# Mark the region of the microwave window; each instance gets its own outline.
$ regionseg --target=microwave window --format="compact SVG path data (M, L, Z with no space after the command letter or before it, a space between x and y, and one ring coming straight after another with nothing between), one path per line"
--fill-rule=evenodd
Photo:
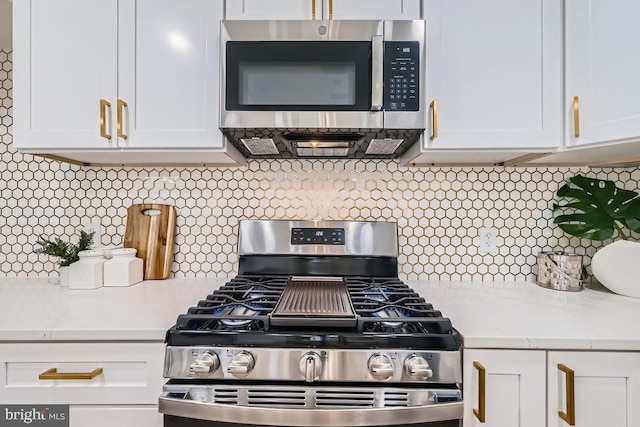
M226 58L223 71L224 81L223 86L226 111L369 111L371 106L372 72L371 42L367 41L228 41L225 46Z
M241 105L327 105L331 106L340 105L354 105L356 98L356 65L351 62L332 62L328 63L314 62L297 63L293 62L240 62L239 67L239 99Z

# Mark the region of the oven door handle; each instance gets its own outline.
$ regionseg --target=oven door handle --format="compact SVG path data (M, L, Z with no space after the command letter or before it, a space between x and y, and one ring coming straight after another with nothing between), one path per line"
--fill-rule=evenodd
M167 415L211 421L233 423L240 425L310 427L333 427L349 425L366 426L388 426L404 424L413 424L462 419L464 407L463 402L440 403L424 406L402 407L338 409L334 408L322 409L311 408L307 409L284 408L275 406L267 407L221 404L191 400L187 392L184 396L170 397L167 391L159 399L159 412Z
M372 60L371 91L371 111L380 111L383 107L383 60L384 56L383 47L384 47L383 40L383 36L379 35L373 36L371 41L372 45Z

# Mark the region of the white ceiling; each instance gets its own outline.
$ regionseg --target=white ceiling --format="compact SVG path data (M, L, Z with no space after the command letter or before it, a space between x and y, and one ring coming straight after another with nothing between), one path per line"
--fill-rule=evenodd
M11 49L12 47L12 5L10 0L0 0L0 48Z

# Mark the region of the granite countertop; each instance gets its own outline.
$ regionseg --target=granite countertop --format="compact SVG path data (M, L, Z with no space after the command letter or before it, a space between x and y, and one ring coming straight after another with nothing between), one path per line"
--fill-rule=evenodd
M528 282L473 282L407 281L406 283L420 294L445 316L450 318L455 328L463 335L465 348L640 350L640 300L614 294L603 288L587 287L582 292L564 292L549 290ZM93 290L70 290L51 283L46 279L0 278L0 341L124 341L163 341L168 328L174 324L177 317L225 282L226 278L189 279L171 279L156 281L147 281L125 288L100 288Z

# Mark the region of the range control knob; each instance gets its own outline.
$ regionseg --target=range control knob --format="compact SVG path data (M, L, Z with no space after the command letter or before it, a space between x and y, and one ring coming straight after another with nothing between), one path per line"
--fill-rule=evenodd
M220 364L217 354L210 352L206 352L200 354L196 357L194 362L190 366L190 372L195 374L199 376L207 376L216 371Z
M381 380L385 380L393 376L394 372L393 366L390 359L386 356L378 354L375 354L369 358L368 364L369 372L377 379Z
M322 360L319 354L312 352L306 352L302 357L299 364L301 374L302 374L307 382L312 382L319 377L322 371Z
M241 351L233 356L230 361L226 371L237 377L246 376L253 368L255 364L255 360L252 354L245 351Z
M411 377L422 379L426 379L433 376L433 372L428 363L427 360L419 356L413 355L408 357L405 361L404 365L406 373Z

